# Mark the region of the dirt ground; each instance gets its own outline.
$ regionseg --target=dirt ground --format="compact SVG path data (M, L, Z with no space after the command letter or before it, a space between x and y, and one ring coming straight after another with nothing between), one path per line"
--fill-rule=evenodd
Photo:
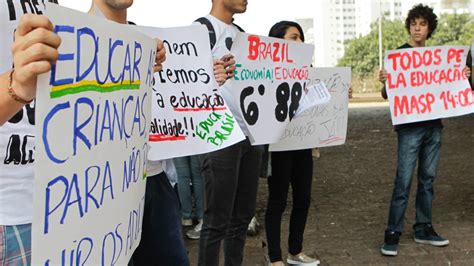
M321 149L321 158L315 161L311 205L305 233L304 250L308 255L317 256L321 261L321 265L474 265L474 115L466 116L444 120L443 143L438 175L435 185L435 195L433 213L433 224L438 233L450 240L451 245L441 248L417 244L412 240L413 234L411 227L414 221L414 202L416 190L416 177L412 189L409 206L406 213L405 230L402 236L398 257L381 257L379 250L383 240L396 166L396 135L391 125L388 106L349 108L348 139L346 145ZM244 265L266 265L265 258L266 250L261 246L265 241L263 220L267 197L267 188L266 179L260 179L260 183L257 207L257 216L262 225L259 235L247 238L245 252ZM289 213L291 209L291 193L282 226L282 249L286 257L286 244ZM186 240L192 265L196 265L197 261L198 241Z

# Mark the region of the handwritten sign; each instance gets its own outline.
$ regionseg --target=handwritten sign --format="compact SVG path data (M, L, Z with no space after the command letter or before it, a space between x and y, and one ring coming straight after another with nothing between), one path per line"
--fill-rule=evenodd
M244 135L235 120L219 90L219 86L215 80L213 72L213 64L207 28L202 25L163 29L144 27L140 27L140 31L153 38L158 37L163 40L166 51L166 61L163 66L163 70L155 74L155 83L153 88L152 111L152 123L150 137L150 146L149 159L156 160L205 153L224 148L244 139Z
M297 110L309 77L309 69L314 49L312 45L261 36L239 33L234 41L231 52L235 57L237 64L234 78L231 82L232 90L232 99L227 99L239 106L253 144L264 144L277 142Z
M55 30L62 39L57 63L50 72L39 77L36 112L37 135L35 174L34 209L32 241L32 265L126 265L141 238L145 188L147 144L150 121L150 105L156 42L152 39L121 25L54 5L47 5L47 15L55 26Z
M325 147L345 144L346 139L348 116L348 93L351 81L351 68L309 68L309 74L310 79L308 87L323 82L326 86L331 95L331 99L329 103L317 106L309 109L293 119L289 124L279 142L270 145L269 151L280 151L304 149L319 147Z
M386 53L385 64L388 75L386 85L393 125L457 116L474 112L474 97L468 81L463 72L469 47L465 46L440 46L436 47L415 48L390 51Z
M298 109L295 114L295 117L297 117L306 110L318 105L329 103L331 99L331 95L326 86L324 82L319 82L315 84L307 87L303 94L303 96Z

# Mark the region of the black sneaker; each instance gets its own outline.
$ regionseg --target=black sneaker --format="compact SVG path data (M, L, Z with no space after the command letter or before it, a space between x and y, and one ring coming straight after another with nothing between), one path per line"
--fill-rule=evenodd
M401 234L400 232L390 231L386 230L388 231L385 231L384 243L381 249L381 253L384 255L389 256L396 256L398 253L398 249L399 241Z
M427 244L440 247L449 245L449 240L445 239L436 233L434 229L431 224L424 224L422 225L418 225L414 227L415 232L414 241L418 243L425 244Z

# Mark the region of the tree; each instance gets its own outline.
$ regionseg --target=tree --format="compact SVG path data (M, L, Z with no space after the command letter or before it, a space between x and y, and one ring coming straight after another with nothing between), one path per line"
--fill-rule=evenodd
M469 14L443 14L439 19L438 24L438 28L433 35L432 39L429 40L428 45L471 45L474 38L474 17Z
M367 35L363 36L347 41L345 45L346 47L344 56L340 60L338 64L340 66L351 66L354 74L363 78L373 74L373 71L379 66L378 37L378 23L373 23L371 26L371 32ZM399 20L394 21L382 20L383 36L383 47L385 51L395 49L405 42L407 41L407 35L403 22Z

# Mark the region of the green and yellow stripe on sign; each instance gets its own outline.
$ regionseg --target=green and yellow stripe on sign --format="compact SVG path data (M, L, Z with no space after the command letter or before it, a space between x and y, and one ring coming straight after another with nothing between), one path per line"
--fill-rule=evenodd
M101 93L108 93L123 90L138 90L140 87L140 80L132 82L125 80L121 83L110 83L98 84L97 81L82 81L74 84L70 84L52 87L50 94L50 98L58 98L67 95L76 94L84 92L88 92L93 91Z

